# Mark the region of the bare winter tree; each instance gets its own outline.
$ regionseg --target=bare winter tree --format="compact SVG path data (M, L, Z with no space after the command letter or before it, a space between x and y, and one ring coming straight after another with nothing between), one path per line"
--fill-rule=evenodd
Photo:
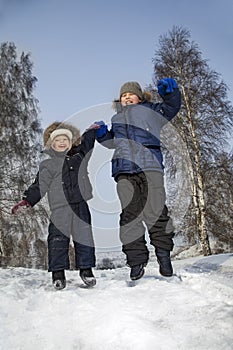
M204 255L211 255L210 236L219 238L219 227L222 220L223 208L229 205L229 200L225 197L224 202L220 200L215 200L216 192L221 193L221 182L223 167L217 168L216 163L219 159L219 155L223 153L226 148L227 134L232 127L233 115L233 109L231 104L227 98L227 86L222 80L219 74L209 68L207 60L203 59L200 51L197 45L191 40L189 31L180 27L175 27L167 34L160 37L159 43L159 47L156 52L153 60L154 66L154 85L157 86L157 80L164 77L172 77L176 79L182 92L182 97L183 101L181 110L173 122L176 133L182 140L187 159L189 159L187 173L191 182L191 203L184 219L182 229L190 239L200 242L202 250ZM210 210L208 206L210 202L212 203L211 210L218 214L216 217L217 224L210 220ZM214 170L218 169L218 181L214 181L211 177L207 176L207 171L213 175ZM206 190L213 185L211 192ZM177 141L173 139L174 144Z
M11 209L14 204L22 198L22 194L25 189L32 181L37 171L38 159L41 147L40 142L42 132L38 115L37 101L33 95L33 90L37 79L32 74L32 65L29 54L22 53L18 59L17 54L17 49L13 43L3 43L0 47L0 143L0 165L1 169L0 176L0 264L15 262L18 258L24 266L23 261L30 255L35 246L39 247L39 255L43 244L39 237L43 228L43 224L47 219L47 214L41 207L35 211L33 210L29 213L19 217L13 217L11 214ZM40 216L38 220L38 211L40 211Z
M232 252L233 248L233 185L232 187L233 179L233 155L226 152L221 152L216 158L214 163L204 165L204 176L203 176L205 187L205 193L207 205L206 209L207 215L208 228L213 234L216 239L215 253Z

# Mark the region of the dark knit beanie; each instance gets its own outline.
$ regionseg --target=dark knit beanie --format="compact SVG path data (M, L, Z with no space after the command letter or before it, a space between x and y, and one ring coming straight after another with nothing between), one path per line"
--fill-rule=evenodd
M125 93L129 92L134 94L138 96L141 101L143 98L143 93L140 85L139 84L139 83L133 81L131 82L127 82L123 84L120 90L120 98Z

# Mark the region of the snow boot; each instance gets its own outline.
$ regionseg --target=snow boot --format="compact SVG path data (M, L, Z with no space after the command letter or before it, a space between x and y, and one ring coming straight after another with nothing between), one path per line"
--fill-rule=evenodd
M135 265L131 267L130 278L132 280L137 280L141 278L144 274L145 270L144 269L144 264L138 264L140 265Z
M80 276L83 281L87 286L92 287L95 285L96 285L96 280L94 276L91 268L86 268L88 269L80 269Z
M56 290L60 290L65 288L66 287L66 283L65 274L64 270L58 270L56 271L52 271L52 277L53 285Z
M155 251L159 265L159 271L161 275L167 277L171 277L173 274L173 270L170 258L170 251L160 248L156 248Z

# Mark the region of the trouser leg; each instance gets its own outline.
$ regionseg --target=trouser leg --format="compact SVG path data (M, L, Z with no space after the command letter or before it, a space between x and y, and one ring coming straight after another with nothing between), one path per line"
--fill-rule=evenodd
M163 249L167 250L172 251L174 245L173 241L174 233L173 229L172 220L169 216L168 214L168 210L166 206L164 206L162 213L157 221L152 227L149 232L150 234L150 243L155 247L163 248Z
M147 188L145 188L143 192L141 189L141 179L139 173L134 175L120 175L117 180L117 190L119 198L121 203L122 211L120 215L120 239L122 243L122 250L126 255L128 265L131 266L137 265L142 263L146 264L148 260L149 254L148 249L146 245L145 234L145 228L142 222L142 212L145 202L147 195Z
M75 253L75 259L76 267L80 269L84 269L94 267L96 262L94 242L92 229L91 222L91 216L88 204L84 201L81 202L72 206L73 214L72 233L74 245Z
M150 238L150 242L153 246L162 248L169 251L173 249L173 244L174 230L171 219L168 214L168 210L165 204L166 198L163 174L158 172L146 172L146 176L148 183L148 197L143 213L144 220L146 224Z
M70 239L60 231L57 229L55 225L51 222L50 222L48 230L49 231L48 240L48 271L55 271L60 270L69 269L70 265L69 260L69 243Z

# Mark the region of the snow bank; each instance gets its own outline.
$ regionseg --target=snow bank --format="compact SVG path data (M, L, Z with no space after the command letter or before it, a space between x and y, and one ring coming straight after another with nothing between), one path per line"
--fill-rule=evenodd
M124 267L112 270L95 270L97 285L93 288L88 288L84 286L77 271L67 271L67 289L60 291L55 291L51 284L51 275L45 271L32 269L16 268L0 269L0 350L61 350L132 350L224 350L232 350L233 338L233 254L222 254L203 258L199 257L173 261L176 276L166 279L159 275L158 266L155 261L150 261L146 268L146 272L143 278L135 283L129 281L129 267Z

